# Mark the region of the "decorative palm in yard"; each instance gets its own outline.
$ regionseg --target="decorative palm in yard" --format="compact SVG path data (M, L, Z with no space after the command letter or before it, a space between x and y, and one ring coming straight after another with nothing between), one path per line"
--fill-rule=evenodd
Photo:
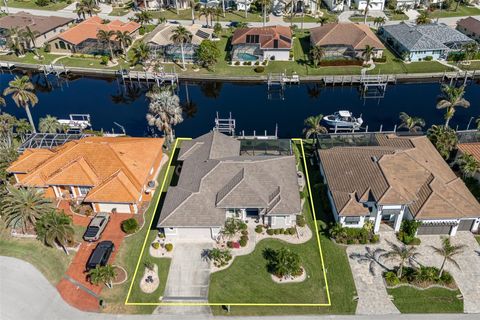
M62 131L64 127L62 125L58 120L57 118L50 115L46 115L46 117L42 118L40 118L39 123L39 131L43 133L54 133Z
M95 14L97 13L100 8L97 4L96 0L82 0L79 2L77 2L76 6L76 10L75 10L79 18L83 17L84 20L87 14L91 17Z
M114 59L114 55L112 43L112 38L116 35L115 31L111 30L99 30L96 36L99 43L100 43L107 46L110 52L110 59L112 60Z
M35 225L38 219L52 211L54 207L50 201L44 197L43 192L39 190L27 188L22 188L18 189L12 186L7 186L8 194L4 196L1 205L1 210L2 216L7 226L11 226L15 228L21 228L22 232L26 233L29 228Z
M427 136L434 145L438 151L445 160L449 159L451 153L456 147L458 140L455 130L441 125L433 125L427 132Z
M66 250L66 245L73 242L75 232L72 225L72 221L70 217L63 213L58 213L52 210L52 211L48 213L39 219L36 224L37 237L43 241L47 245L53 247L57 244L61 246L67 256L69 254L67 248Z
M360 263L368 263L369 265L369 272L373 275L375 275L375 266L378 265L385 270L389 270L381 261L385 254L386 254L386 250L380 248L374 249L373 250L370 246L365 248L366 252L364 253L353 253L349 255L350 258L356 260Z
M311 116L304 120L305 127L303 131L307 140L311 135L315 135L315 139L318 134L323 134L328 133L328 131L325 127L321 125L321 122L323 118L323 114L320 114L316 116Z
M112 282L116 277L116 272L115 267L109 264L102 266L97 265L96 269L91 269L88 274L90 281L92 284L97 285L101 283L104 283L108 288L112 288Z
M419 117L413 117L404 112L400 112L399 117L401 121L401 123L398 127L399 129L402 128L408 129L411 132L420 132L425 125L425 120Z
M384 17L376 17L374 20L374 25L379 27L383 26L386 22L386 18Z
M289 249L283 247L277 250L267 248L263 251L263 255L267 262L267 270L278 277L281 278L289 276L296 276L301 275L302 272L300 256L295 252Z
M437 104L437 109L446 109L445 118L445 127L449 128L449 123L451 119L454 115L457 107L467 108L470 107L470 102L464 98L465 90L465 85L459 87L447 85L442 85L442 93Z
M259 1L262 6L262 12L263 20L262 18L263 24L264 27L266 24L266 22L267 12L270 7L272 3L272 0L261 0Z
M192 35L190 31L188 31L185 27L180 25L175 29L173 31L170 39L176 44L179 44L181 49L182 63L182 68L185 69L184 44L188 43L192 40Z
M422 11L416 19L416 24L419 25L423 25L431 23L430 15L428 11Z
M371 59L374 52L375 48L369 45L366 45L362 53L362 57L363 57L365 62L367 63L370 62Z
M465 245L452 245L449 238L445 237L442 241L442 246L443 247L439 248L432 246L431 247L437 255L441 255L443 259L441 267L440 267L438 276L439 278L442 276L447 261L451 263L460 269L460 266L453 257L463 252Z
M392 260L400 262L397 272L397 277L400 278L402 277L404 267L407 262L411 264L415 261L419 254L416 252L416 248L412 246L408 247L404 245L400 246L389 242L390 248L391 246L391 251L386 252L383 256L387 260Z
M315 68L317 68L320 64L321 60L325 55L325 50L323 47L319 46L313 46L310 50L310 57L313 63Z
M140 24L143 26L146 24L148 24L153 21L153 18L151 12L144 10L138 11L140 12L135 13L133 20L134 21Z
M329 22L329 17L325 16L320 17L317 21L317 23L318 23L322 26L327 23Z
M142 41L140 41L137 46L133 46L130 52L132 53L131 64L135 65L139 63L143 65L148 59L150 55L150 47Z
M33 132L36 133L35 127L30 110L30 106L33 107L38 103L38 98L34 91L34 85L30 81L29 76L23 76L21 77L15 76L14 80L10 81L8 87L4 89L3 94L4 96L11 95L17 107L21 107L25 109L29 121Z
M468 60L470 60L474 59L479 50L479 45L475 42L471 42L464 45L463 44L462 50L465 54L465 58Z
M480 164L479 163L473 155L468 153L463 153L458 157L457 162L465 178L474 176L480 168Z
M367 24L367 19L370 8L374 5L371 2L371 0L366 0L366 3L364 11L364 24Z
M36 49L36 39L39 34L39 32L31 29L29 26L26 26L24 30L22 32L23 37L27 40L27 47L30 42L31 42L34 54L38 56L38 53Z
M126 54L127 50L127 48L131 45L133 40L128 31L123 31L118 30L115 34L115 38L118 42L120 45L123 54Z

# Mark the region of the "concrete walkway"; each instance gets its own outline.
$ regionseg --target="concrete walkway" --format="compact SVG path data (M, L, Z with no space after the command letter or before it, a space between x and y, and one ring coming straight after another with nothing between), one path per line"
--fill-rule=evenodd
M419 15L420 15L418 11L413 9L412 9L405 11L405 13L408 17L410 21L415 21Z

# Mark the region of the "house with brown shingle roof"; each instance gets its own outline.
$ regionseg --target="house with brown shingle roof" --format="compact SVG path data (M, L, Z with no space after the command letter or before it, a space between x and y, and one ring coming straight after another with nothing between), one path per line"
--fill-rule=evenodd
M381 223L389 224L395 232L399 231L401 223L404 219L422 221L417 234L447 234L454 235L458 231L477 231L480 223L480 205L461 179L455 174L426 137L404 137L393 135L375 135L376 146L348 147L336 147L318 151L321 172L328 187L328 194L335 218L342 226L361 228L366 221L374 222L374 232L379 232Z
M458 151L457 158L462 154L469 154L473 156L477 161L479 164L480 162L480 142L471 142L467 143L460 143L457 145ZM480 182L480 169L475 175L474 177Z
M380 58L383 56L383 51L385 47L375 34L371 30L368 25L352 23L331 23L310 29L310 38L311 46L319 46L324 48L324 57L328 59L337 58L357 58L364 59L363 54L367 45L374 48L374 51L371 57Z
M8 172L14 174L18 186L39 188L43 190L46 197L59 200L66 200L91 204L95 212L110 212L114 209L120 213L137 213L140 203L148 199L154 188L156 179L162 165L163 151L163 139L120 137L87 137L76 141L72 141L53 149L28 149L8 168Z
M478 42L480 42L480 20L477 19L472 17L466 17L468 18L460 19L457 23L457 25L456 29L465 35L469 37Z
M231 53L232 61L257 61L269 60L288 61L290 58L290 51L292 48L292 33L289 27L283 26L269 26L267 27L262 27L240 28L235 30L231 40L232 48Z
M103 19L97 16L93 16L85 20L60 34L49 42L51 46L51 52L63 54L74 53L100 55L109 53L108 45L98 42L97 35L100 30L111 31L118 32L116 31L127 32L133 39L137 37L141 26L132 20L126 23L119 20L114 20L106 23ZM121 48L114 35L112 38L112 43L114 50L120 50Z

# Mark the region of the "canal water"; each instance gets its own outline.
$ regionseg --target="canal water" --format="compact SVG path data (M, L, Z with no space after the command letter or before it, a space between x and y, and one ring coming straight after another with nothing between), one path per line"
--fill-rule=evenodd
M357 87L327 87L317 84L302 84L298 86L286 87L282 100L278 93L274 93L269 97L266 84L223 83L219 82L185 83L180 84L178 93L183 104L187 102L187 95L192 107L184 114L185 121L174 128L177 136L194 137L207 132L213 128L216 111L224 118L231 112L237 123L237 134L242 130L250 136L255 129L257 134L264 134L265 130L272 135L278 125L278 135L283 138L298 137L302 132L304 119L311 115L330 114L338 110L350 110L357 116L361 114L370 131L377 130L382 124L384 130L391 130L398 121L398 114L403 111L410 115L424 118L428 126L438 123L443 123L444 110L437 110L435 106L440 92L440 83L421 83L388 85L384 98L362 98ZM129 136L144 136L150 134L145 117L148 107L148 100L145 95L147 85L124 86L121 80L110 80L79 77L68 81L49 78L49 88L43 75L34 75L33 79L40 102L31 110L35 121L48 114L63 119L74 113L90 113L94 130L121 131L115 122L124 127ZM451 122L452 127L458 126L465 130L471 118L480 116L480 85L474 83L467 86L465 98L471 102L471 107L467 109L459 108ZM23 109L17 108L10 97L6 97L7 105L1 109L18 117L26 117ZM2 92L14 75L2 74L0 78L0 88ZM473 120L470 127L476 126Z

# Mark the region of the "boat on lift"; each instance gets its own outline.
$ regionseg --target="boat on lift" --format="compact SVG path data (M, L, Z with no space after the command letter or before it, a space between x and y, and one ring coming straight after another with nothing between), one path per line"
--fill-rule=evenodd
M76 130L84 130L90 128L91 128L91 124L90 115L88 114L70 114L68 119L59 119L58 122L63 125L67 126L69 129Z
M323 121L328 125L332 127L341 128L351 128L356 129L360 128L363 123L363 118L362 120L361 114L358 118L353 116L351 112L346 110L341 110L333 114L324 116Z

